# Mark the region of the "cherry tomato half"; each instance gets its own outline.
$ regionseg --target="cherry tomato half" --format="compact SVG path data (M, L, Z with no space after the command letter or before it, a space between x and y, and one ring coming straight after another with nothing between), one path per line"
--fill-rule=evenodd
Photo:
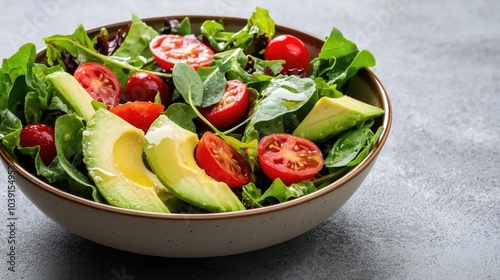
M168 101L170 94L169 88L167 84L158 76L153 74L142 72L136 72L130 76L126 83L124 94L127 101L147 101L154 102L156 96L159 92L162 104L166 105Z
M270 41L266 47L264 56L265 60L285 60L286 62L283 66L283 72L293 69L302 69L306 70L308 66L309 62L309 54L307 48L302 40L292 35L285 34L275 37Z
M263 172L272 180L279 178L287 185L298 182L311 179L322 169L324 162L321 151L314 143L307 139L293 135L284 133L276 133L264 137L259 141L258 150L258 160Z
M164 109L164 105L149 102L141 101L136 101L132 102L128 102L124 104L121 104L110 109L109 111L117 115L129 123L138 128L144 130L145 134L151 125L158 117L162 113Z
M53 127L46 124L40 123L32 123L34 124L29 124L24 127L23 128L20 135L20 146L25 147L31 147L40 146L39 155L44 164L48 166L53 160L57 154L55 144L55 131Z
M239 153L225 141L211 132L207 132L204 133L199 142L195 152L195 157L198 164L208 175L218 181L226 183L229 187L234 188L239 187L251 181L251 173L249 165Z
M214 56L213 51L208 47L195 38L191 38L183 36L170 34L160 35L151 40L150 49L156 61L160 67L167 70L172 69L176 62L181 62L186 63L196 69L200 66L207 66L212 63Z
M95 62L91 62L82 64L77 68L73 74L75 78L85 89L92 97L93 99L103 103L109 108L113 107L119 104L122 94L121 86L117 77L110 69L103 65Z
M199 108L200 113L213 125L217 128L223 128L228 127L234 124L243 117L243 116L247 111L249 103L249 93L244 83L238 80L230 80L226 82L226 89L224 94L220 101L214 105L203 108Z

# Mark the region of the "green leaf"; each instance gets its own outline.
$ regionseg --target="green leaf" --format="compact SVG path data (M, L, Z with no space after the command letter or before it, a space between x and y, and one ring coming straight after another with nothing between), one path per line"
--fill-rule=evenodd
M46 107L42 103L39 97L36 93L32 92L28 92L26 95L25 100L24 112L25 118L27 123L36 123L41 122L41 117L43 110Z
M217 66L213 66L209 67L198 67L198 73L203 83L204 90L203 95L203 99L200 107L207 107L211 105L215 104L220 101L220 100L224 94L226 86L226 79L224 73L219 70L221 69Z
M191 24L190 21L189 17L185 17L180 23L176 34L183 36L187 35L192 34Z
M335 84L327 84L327 82L323 79L321 78L318 78L314 79L318 93L318 99L324 96L332 98L338 98L344 96L341 92L337 90L337 85Z
M72 35L56 35L44 38L47 48L47 60L50 65L58 64L64 66L61 56L63 50L67 51L81 63L91 62L91 61L103 64L112 70L116 75L123 87L129 76L133 73L141 71L167 78L169 78L170 74L155 72L140 68L150 61L152 56L149 50L145 48L145 42L154 35L156 31L152 30L136 19L135 22L137 32L130 31L126 38L130 37L129 42L125 44L124 48L110 57L99 53L94 49L92 41L81 24ZM140 33L145 31L145 35Z
M167 109L164 113L168 118L181 127L196 134L196 127L193 121L197 116L197 115L189 105L182 103L172 103Z
M172 77L176 88L180 93L186 102L194 106L201 106L203 99L203 94L204 90L203 83L200 77L194 68L184 63L176 63L173 68L172 73Z
M27 71L28 64L36 49L35 45L31 43L27 43L20 48L16 53L9 58L3 59L2 66L0 69L0 109L4 109L8 107L9 98L11 90L14 86L15 81L21 76L25 76Z
M314 94L316 89L314 81L308 78L300 78L296 76L279 76L271 80L270 84L261 92L262 99L256 105L250 121L247 126L245 133L247 135L254 129L261 133L266 134L281 132L285 132L284 121L284 115L296 112L304 106Z
M356 129L350 130L342 134L334 144L330 150L329 150L325 159L325 167L340 167L345 166L354 159L355 159L358 154L365 146L367 142L367 131L371 132L370 128L373 124L373 119L364 124L364 125Z
M259 207L285 202L311 193L318 189L309 181L298 183L294 183L287 187L278 177L273 182L269 188L261 195L261 190L256 187L254 183L250 183L243 186L242 191L243 203L246 208Z
M339 30L335 28L333 28L330 34L322 47L319 56L311 61L313 67L312 78L323 78L329 85L336 84L338 89L342 89L346 82L357 73L360 69L375 66L376 62L374 56L368 50L359 51L355 43L345 38Z
M17 117L11 112L7 109L0 110L0 138L5 148L9 153L12 157L16 158L14 154L14 150L19 144L19 138L22 128L22 123L18 117Z
M75 114L68 114L60 117L56 120L55 127L55 142L57 153L57 157L61 166L71 179L68 182L71 190L73 194L93 199L98 202L104 202L97 189L90 181L87 176L81 173L77 167L83 164L82 151L82 134L85 127L82 122L80 117Z
M360 127L341 134L331 148L327 151L327 155L325 159L325 167L329 168L330 172L333 172L343 167L353 167L360 163L369 153L380 137L380 136L384 129L383 127L379 127L375 134L371 129L374 123L373 118Z

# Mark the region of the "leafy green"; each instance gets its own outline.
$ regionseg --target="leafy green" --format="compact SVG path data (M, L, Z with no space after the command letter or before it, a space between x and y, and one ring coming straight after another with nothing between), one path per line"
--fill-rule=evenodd
M220 100L224 94L226 86L226 80L225 76L220 67L216 66L211 66L209 67L198 67L198 73L203 83L203 97L201 107L207 107L211 105L215 104L220 101Z
M196 133L196 127L193 121L197 116L197 115L190 106L184 103L172 103L167 109L163 114L164 114L175 123L181 127L194 133Z
M9 153L9 154L15 158L14 152L15 148L19 145L19 139L21 131L23 126L21 120L15 116L12 112L7 109L0 110L0 138L4 147Z
M292 184L288 187L278 178L276 178L266 191L262 195L262 191L253 183L248 183L242 187L242 202L246 208L258 208L273 204L282 203L311 193L317 190L313 183L309 181Z
M359 51L355 43L345 38L339 30L334 27L321 49L319 56L311 61L313 67L313 71L311 78L321 77L327 81L327 84L337 84L337 89L342 89L345 83L361 69L367 67L372 67L376 64L375 59L371 52L365 50Z
M342 134L328 151L325 160L325 166L329 168L351 167L357 165L361 160L365 158L368 153L375 144L383 130L382 126L375 135L371 129L375 120L371 119L358 128L346 132Z
M18 77L26 75L28 64L31 59L33 52L36 48L34 44L29 43L24 45L13 55L9 58L3 59L2 63L2 67L0 69L0 109L4 109L7 108L9 100L9 94L13 88L14 84Z
M226 31L223 22L212 20L207 20L201 25L200 32L207 40L212 47L219 51L223 51L234 48L242 48L245 54L254 54L262 51L259 47L260 44L259 39L263 36L270 40L275 35L275 21L271 18L268 10L260 7L257 7L256 9L248 19L247 24L240 30L236 32L230 32Z
M82 152L82 134L85 128L80 117L75 114L67 114L58 118L55 123L55 142L57 153L57 158L61 167L71 179L71 184L69 184L72 193L84 197L90 197L99 202L104 202L97 189L90 181L87 176L83 174L77 167L83 163Z
M203 101L204 86L202 81L196 70L192 67L184 63L176 63L173 68L172 73L172 78L175 86L178 91L182 96L186 102L194 106L200 106Z
M53 65L58 64L65 67L61 57L61 52L64 50L68 51L72 56L78 59L79 63L96 62L103 64L112 70L116 75L123 87L131 73L142 71L168 78L169 74L154 72L140 68L150 60L152 55L146 47L146 41L152 39L157 32L146 25L137 18L134 18L130 30L123 44L118 49L113 56L109 56L98 53L95 49L91 40L87 34L84 27L81 25L70 35L56 35L44 38L47 48L47 60L49 65Z
M296 76L278 76L270 81L269 85L261 92L262 99L255 106L253 115L245 130L245 134L248 138L252 130L256 130L261 134L267 135L272 133L285 132L285 120L284 116L287 114L297 113L300 108L308 103L309 99L314 95L316 89L314 81L308 78L300 78ZM285 119L289 122L298 116L294 115L292 119Z

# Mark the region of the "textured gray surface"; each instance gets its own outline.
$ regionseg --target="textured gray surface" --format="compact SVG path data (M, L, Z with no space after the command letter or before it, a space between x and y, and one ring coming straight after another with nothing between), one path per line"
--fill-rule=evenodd
M31 41L42 47L42 38L57 33L70 34L80 22L89 28L117 21L129 20L132 11L143 17L179 14L206 14L248 16L256 5L268 8L276 22L323 37L335 26L347 36L374 53L378 63L374 70L389 91L394 111L394 122L390 137L372 172L359 190L341 210L315 229L291 241L260 251L228 257L189 260L147 257L114 250L87 241L64 230L45 216L18 191L16 245L16 273L7 271L7 251L8 227L2 226L0 230L0 279L325 279L500 279L500 110L500 3L493 0L471 1L389 1L348 0L326 1L277 1L80 1L58 0L43 1L25 0L10 1L2 0L0 11L0 58L9 57L22 42ZM0 224L7 224L7 190L0 190ZM0 183L7 186L6 174L2 169Z

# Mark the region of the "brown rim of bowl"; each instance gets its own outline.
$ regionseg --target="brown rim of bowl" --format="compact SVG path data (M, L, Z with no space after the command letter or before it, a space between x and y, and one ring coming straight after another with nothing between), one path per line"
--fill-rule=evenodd
M380 105L385 112L381 124L384 128L380 138L374 148L365 159L352 169L332 183L310 194L282 203L259 208L233 212L194 214L162 213L148 212L121 208L93 201L68 193L46 183L29 172L12 158L3 145L0 145L0 155L8 166L13 166L16 172L31 183L48 192L59 197L80 205L113 213L123 215L150 218L172 220L213 220L255 216L286 209L301 204L309 202L337 189L354 178L372 162L380 152L388 137L392 122L392 109L390 100L384 87L376 75L369 69L363 69L361 74L366 74L368 79L373 81L375 86L374 90ZM308 33L278 25L276 25L277 29L286 30L290 30L324 41ZM216 17L233 21L242 21L247 19L231 17ZM105 26L115 28L130 22L128 21L117 23ZM143 19L145 22L162 20L166 17ZM210 18L203 16L192 16L186 15L191 18L204 19ZM95 32L101 27L89 30L88 33ZM187 16L171 16L174 18L183 18ZM37 53L45 52L45 49Z

